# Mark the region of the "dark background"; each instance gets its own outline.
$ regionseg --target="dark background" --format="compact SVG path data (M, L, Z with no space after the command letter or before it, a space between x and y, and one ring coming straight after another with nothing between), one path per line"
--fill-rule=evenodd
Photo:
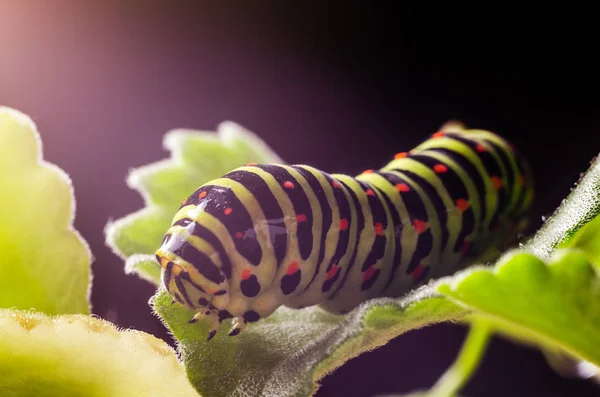
M180 127L212 129L222 120L233 120L256 132L289 163L306 163L334 172L355 173L384 165L394 153L411 148L449 119L460 119L472 127L493 130L512 140L531 160L537 184L536 224L554 209L600 149L600 129L596 24L584 19L589 10L502 8L458 9L429 4L418 7L397 2L372 5L344 2L227 2L227 6L203 2L32 1L0 0L0 104L21 110L32 117L41 131L45 158L67 171L73 180L77 201L76 228L85 236L94 254L93 312L126 327L140 329L170 340L163 327L146 304L154 288L135 277L123 275L123 263L104 246L103 228L108 221L139 209L143 203L137 193L127 188L124 181L130 168L166 158L160 142L165 131ZM463 326L441 325L405 334L380 349L353 360L325 379L318 396L371 396L379 393L404 392L432 385L454 359L464 335ZM495 338L475 378L462 390L466 396L599 396L600 389L589 382L566 380L553 373L538 352Z

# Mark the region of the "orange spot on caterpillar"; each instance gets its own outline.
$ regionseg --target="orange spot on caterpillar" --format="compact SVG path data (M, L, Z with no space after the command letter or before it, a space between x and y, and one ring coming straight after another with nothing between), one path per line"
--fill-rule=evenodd
M293 183L290 181L285 181L283 184L284 187L288 189L291 189L295 187Z
M369 196L375 196L375 195L372 189L368 189L364 192Z
M416 219L413 221L413 225L416 231L420 234L426 231L428 227L428 224L422 220Z
M434 139L443 137L444 135L445 137L445 132L441 131L434 133L432 136Z
M340 188L340 184L336 181L334 181L336 180L332 181L332 186L335 188Z
M237 239L242 239L243 237L243 233L238 231L235 235Z
M254 162L249 162L251 163L247 163L246 166L254 166L258 165L258 164Z
M521 185L523 185L525 183L525 179L524 175L519 175L518 179L518 183Z
M376 270L376 267L373 265L371 265L363 274L362 278L363 282L369 280L373 275Z
M408 153L406 152L401 152L397 153L394 157L394 159L399 159L404 158L408 156Z
M198 197L201 199L205 197L207 194L207 192L205 191L201 191L203 192L200 192Z
M436 164L433 168L436 173L444 173L448 171L448 169L446 165L442 164Z
M412 274L411 275L415 280L419 278L422 274L425 269L425 267L421 264L419 264L414 270Z
M495 189L498 190L503 186L503 183L501 179L497 176L492 176L491 179L491 181Z
M380 236L383 235L384 231L384 229L382 223L377 223L374 225L375 233Z
M466 211L470 206L470 205L469 201L463 198L459 198L461 199L456 200L456 206L459 211L462 212Z
M287 275L291 275L297 272L299 268L299 267L298 263L294 261L289 265L287 270L286 273Z
M400 183L395 185L397 191L402 192L406 192L410 191L410 187L406 184L404 183Z
M369 169L364 171L363 170L363 174L367 174L375 172L374 171L373 169Z
M246 280L250 278L251 274L251 270L249 269L244 269L241 273L240 277L242 281L243 280Z
M229 207L224 209L224 214L226 215L230 215L232 212L232 208Z
M296 216L296 221L299 223L307 221L307 218L305 214L299 214L297 215Z
M331 280L329 279L333 278L340 268L337 264L333 264L331 268L326 274L326 280Z
M486 151L486 149L483 145L479 144L476 147L476 151L480 152L482 153Z
M346 230L348 227L348 220L344 218L343 217L340 221L339 226L340 230Z

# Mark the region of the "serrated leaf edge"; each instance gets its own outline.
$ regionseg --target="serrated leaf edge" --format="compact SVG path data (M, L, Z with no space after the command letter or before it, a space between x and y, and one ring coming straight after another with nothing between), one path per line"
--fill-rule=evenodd
M91 268L95 258L91 250L89 245L80 232L75 228L74 223L76 216L76 204L75 193L73 183L68 173L57 165L45 160L43 150L43 142L36 124L31 117L22 112L12 108L4 106L0 106L0 113L5 113L20 123L26 126L28 131L31 133L36 143L36 165L41 168L45 168L56 174L67 186L71 203L70 207L70 214L65 225L60 225L60 227L66 227L67 232L72 234L79 242L84 249L88 264L87 276L88 278L86 293L88 312L91 313L93 309L91 299L91 293L93 282L93 275Z

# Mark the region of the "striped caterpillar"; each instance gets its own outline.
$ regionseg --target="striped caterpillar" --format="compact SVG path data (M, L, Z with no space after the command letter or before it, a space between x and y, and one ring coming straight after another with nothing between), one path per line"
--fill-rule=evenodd
M223 320L233 318L230 336L239 334L247 324L269 316L281 305L298 309L314 305L336 314L346 313L370 298L400 296L430 279L450 274L469 261L479 257L492 247L503 247L513 242L526 220L525 215L533 200L533 184L530 169L524 158L506 140L488 131L448 127L434 134L411 151L399 153L380 170L368 170L355 177L341 174L329 174L306 165L247 164L201 186L183 202L155 255L162 268L162 283L175 301L197 312L190 323L207 317L211 323L207 340L212 338Z

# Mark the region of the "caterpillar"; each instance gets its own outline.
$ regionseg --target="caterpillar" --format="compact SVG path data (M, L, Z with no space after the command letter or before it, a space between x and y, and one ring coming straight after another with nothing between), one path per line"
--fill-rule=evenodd
M506 140L492 132L449 125L432 135L408 152L398 153L380 170L368 170L355 177L343 174L329 174L307 165L247 164L201 186L182 203L155 256L162 268L162 283L175 301L196 312L190 323L209 318L208 341L214 336L223 320L233 319L229 336L238 335L248 324L269 316L281 305L298 309L315 305L335 314L347 313L364 301L377 297L398 297L431 279L450 274L459 266L482 257L490 249L510 244L527 223L527 216L534 194L531 170L524 157Z

